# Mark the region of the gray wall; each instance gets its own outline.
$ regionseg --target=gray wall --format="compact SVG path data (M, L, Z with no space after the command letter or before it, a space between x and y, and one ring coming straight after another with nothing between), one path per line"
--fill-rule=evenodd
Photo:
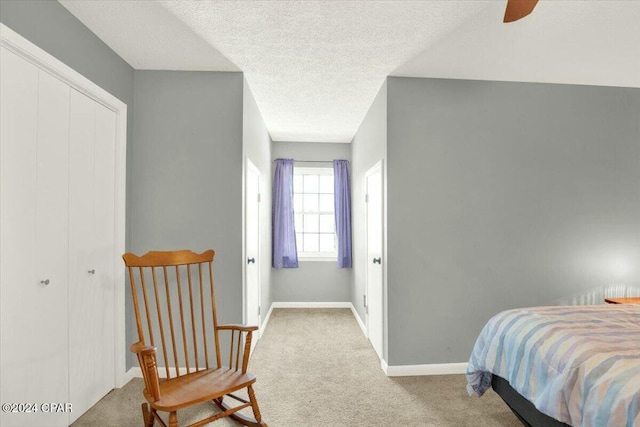
M216 252L214 271L219 322L224 323L240 323L242 319L242 163L243 137L243 75L238 73L158 71L135 71L135 103L133 152L128 160L131 173L131 251L141 254L153 250L191 249L198 252L212 247Z
M363 296L366 292L366 249L365 242L366 232L365 175L378 161L383 160L383 166L386 167L387 134L387 84L385 80L381 88L352 141L352 213L354 219L352 223L353 231L353 267L354 279L350 299L363 323L366 321L365 308L363 302ZM386 356L386 344L382 350ZM383 169L384 178L387 174ZM386 260L386 255L382 257Z
M319 261L300 261L298 269L272 269L272 275L274 296L273 301L280 302L345 302L350 301L350 292L352 280L352 269L337 269L337 262ZM317 161L331 161L335 159L351 160L351 152L349 144L329 143L285 142L274 142L272 158L292 158L296 160ZM303 166L332 166L327 163L302 163Z
M272 142L258 106L245 77L243 83L243 147L244 157L250 159L260 172L260 191L261 197L259 218L260 226L260 262L261 310L262 321L264 320L273 301L273 292L271 282L271 253L272 249L271 216L271 184L272 180L271 163Z
M491 316L504 309L548 304L615 283L637 286L640 254L640 89L428 79L392 78L388 78L388 307L389 365L466 362L480 329Z
M125 246L128 251L131 247L131 179L132 165L130 161L133 145L134 101L134 70L122 59L57 1L49 0L33 1L0 1L0 21L4 24L124 102L127 106L127 189ZM127 328L126 339L128 343L134 342L136 335L130 293L126 288L125 296L126 324L134 326ZM127 367L132 367L131 358L127 361Z

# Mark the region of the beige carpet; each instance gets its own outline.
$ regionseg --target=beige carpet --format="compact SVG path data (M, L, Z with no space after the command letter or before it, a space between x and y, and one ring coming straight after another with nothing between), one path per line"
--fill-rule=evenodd
M372 348L348 309L274 309L266 331L256 347L250 363L250 369L257 377L255 389L263 418L271 427L334 426L522 426L500 398L491 391L481 398L468 397L464 375L408 377L386 377ZM143 384L141 379L135 379L122 388L111 392L75 423L73 427L122 426L143 426L140 404L144 401L141 391ZM177 413L180 425L186 425L206 416L209 411L215 411L212 404L206 403L194 409ZM226 419L209 424L216 427L240 425Z

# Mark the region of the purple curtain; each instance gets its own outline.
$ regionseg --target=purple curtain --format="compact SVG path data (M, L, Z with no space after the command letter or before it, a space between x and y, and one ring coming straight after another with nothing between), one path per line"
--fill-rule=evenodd
M272 267L277 269L282 268L298 268L298 262L294 222L293 199L293 159L277 159L276 162L273 186L272 205Z
M349 165L348 161L344 160L333 160L334 176L334 197L336 230L338 243L338 268L352 268L352 243L351 220L351 199Z

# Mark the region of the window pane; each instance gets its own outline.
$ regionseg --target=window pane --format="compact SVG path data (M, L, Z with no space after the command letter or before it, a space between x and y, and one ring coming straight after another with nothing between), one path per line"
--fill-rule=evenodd
M300 192L300 194L303 190L303 182L302 175L294 175L294 192Z
M303 215L301 214L295 214L295 228L296 232L299 232L303 230Z
M302 213L303 211L303 198L302 194L294 194L294 212L297 212Z
M304 221L303 225L304 227L302 231L306 233L317 233L319 230L319 218L317 214L306 214L305 213L303 222Z
M319 211L324 212L333 212L334 210L334 198L333 194L321 194L319 197L320 200Z
M319 246L318 238L318 234L304 234L304 252L318 252Z
M317 193L318 191L318 176L316 175L304 175L304 192L307 193Z
M320 234L320 252L334 252L335 250L335 235L333 234Z
M303 247L303 234L297 232L296 235L296 248L298 252L302 251Z
M304 212L317 212L318 210L318 195L316 194L304 194L303 197L303 206Z
M334 215L320 215L320 226L319 231L322 233L334 233L335 227L335 219Z
M319 177L319 192L322 193L329 193L333 194L334 192L334 179L333 175L323 175Z

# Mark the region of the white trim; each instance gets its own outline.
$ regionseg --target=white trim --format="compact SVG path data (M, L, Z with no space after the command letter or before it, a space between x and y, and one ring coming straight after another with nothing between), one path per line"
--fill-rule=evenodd
M131 367L126 373L123 378L124 382L125 380L125 385L134 378L142 378L142 374L141 369L140 367Z
M316 254L314 255L306 255L298 254L298 261L301 262L333 262L337 263L337 256L334 252L329 255L325 256L320 256Z
M294 175L314 175L333 176L334 172L333 165L329 166L313 166L295 165L295 159L294 161L294 172L293 170Z
M337 244L337 235L335 229L333 233L335 248L332 252L321 252L319 247L317 251L306 252L298 250L298 261L323 262L328 261L333 262L337 262L338 251ZM294 176L304 176L308 175L321 176L334 176L333 166L320 167L304 166L296 166L294 163ZM321 211L319 204L316 210L296 212L296 214L312 214L319 215L328 214L335 215L334 210L328 211ZM299 189L294 185L294 195L304 193L303 189ZM321 194L328 194L330 193L320 193L319 187L316 193L306 193L317 195L319 198ZM315 234L319 236L322 234L330 234L328 233L323 233L319 231L308 234ZM302 231L300 229L296 234L296 240ZM330 194L334 194L333 189Z
M351 303L350 307L353 314L365 337L368 338L367 331L367 329L365 325L361 319L352 303Z
M273 302L272 305L273 308L351 308L351 302Z
M115 226L115 243L114 248L115 272L114 276L115 282L115 343L114 347L115 361L115 387L121 387L126 384L122 375L126 370L126 361L127 347L126 338L125 271L125 267L120 258L125 253L126 217L126 174L127 108L126 104L121 103L122 108L116 112L117 139L115 149L115 192L114 196Z
M0 23L0 45L10 50L21 57L58 78L78 91L102 104L117 113L122 109L126 110L127 105L99 86L42 49L29 41L5 25Z
M64 82L74 89L115 112L116 116L116 143L115 168L116 172L115 193L115 217L114 278L115 282L114 295L114 310L115 314L114 337L114 365L115 374L114 383L115 387L121 387L127 382L126 359L125 306L125 266L118 261L125 250L126 157L127 117L127 105L108 92L5 25L0 22L0 45Z
M260 338L263 335L271 316L274 307L273 303L272 303L267 314L267 315L262 323L262 325L259 331Z
M466 362L458 363L429 364L419 365L410 365L388 366L383 359L381 363L382 368L386 375L391 377L402 376L420 376L439 375L460 374L464 374L468 365Z

